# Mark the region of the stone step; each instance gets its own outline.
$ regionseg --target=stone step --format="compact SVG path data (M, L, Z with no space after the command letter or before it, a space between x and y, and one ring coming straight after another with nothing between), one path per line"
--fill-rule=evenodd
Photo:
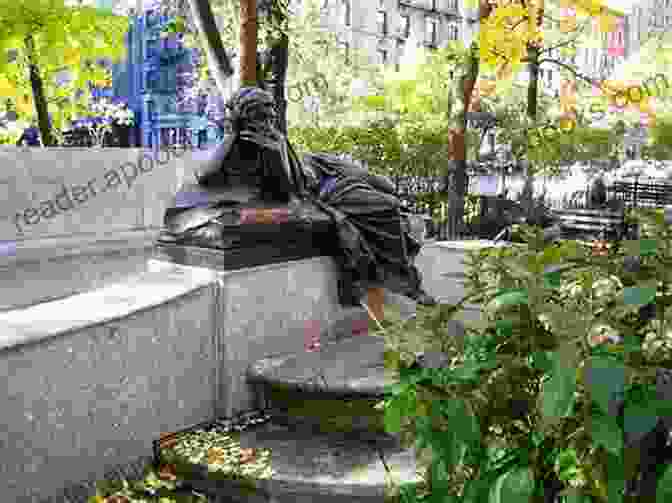
M269 356L251 364L247 371L247 380L252 384L261 384L278 389L306 393L318 393L321 397L370 399L383 397L384 386L394 382L393 377L384 367L383 355L386 343L382 337L370 335L358 335L327 344L318 351L295 354Z
M282 425L272 421L243 431L227 433L227 437L216 435L208 438L207 445L219 438L223 439L221 450L211 453L209 458L194 456L191 462L184 462L179 440L167 450L162 450L162 462L174 463L178 476L196 490L215 497L216 501L234 503L313 503L317 501L324 503L378 503L384 500L390 480L404 484L421 482L416 465L416 457L414 448L405 449L394 439L382 436L365 441L344 435L322 433L302 427ZM197 444L186 444L194 452ZM207 464L219 461L219 465Z
M336 342L352 337L354 335L367 335L369 332L370 319L365 309L361 307L341 307L335 317L328 324L325 330L321 331L320 336L320 341L324 341L325 343Z
M320 347L319 351L273 356L257 361L248 367L246 376L256 395L258 406L269 409L274 416L288 424L294 422L315 427L321 431L362 432L384 433L384 412L373 408L383 398L385 386L394 383L394 376L384 367L383 354L386 344L382 337L370 335L357 335L327 343Z

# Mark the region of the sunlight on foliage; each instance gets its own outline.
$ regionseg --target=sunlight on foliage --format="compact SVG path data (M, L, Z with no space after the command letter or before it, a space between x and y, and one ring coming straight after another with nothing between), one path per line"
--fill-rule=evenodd
M601 256L573 241L545 245L540 228L523 228L527 244L469 252L467 261L466 296L457 306L442 305L420 312L417 319L384 328L386 366L396 369L399 377L383 403L387 426L433 454L426 468L431 491L457 498L451 501L526 501L531 495L540 496L550 479L559 481L567 494L606 503L623 487L623 480L607 476L608 470L624 470L633 477L632 449L622 442L623 435L645 435L654 427L656 415L670 415L670 405L654 399L656 367L669 367L672 360L671 320L672 308L672 233L660 212L643 210L638 214L644 233L639 241L626 241ZM483 307L484 320L465 327L461 335L449 322L466 301ZM418 355L440 350L444 355L439 366L422 366ZM654 300L658 316L642 319L642 307ZM622 267L626 256L640 256L639 269ZM625 421L617 418L617 396L625 397ZM661 479L662 491L669 491L669 477Z

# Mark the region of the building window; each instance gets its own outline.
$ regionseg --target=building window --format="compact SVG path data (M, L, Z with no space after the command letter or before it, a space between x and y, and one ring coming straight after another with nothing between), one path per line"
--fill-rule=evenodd
M388 31L387 18L387 12L378 10L377 15L377 25L378 33L383 35L387 35Z
M459 32L458 28L456 24L452 23L448 25L448 39L451 40L458 40L459 36Z
M437 41L438 29L438 20L433 17L427 17L425 21L426 22L425 41L428 44L432 45L436 45Z
M377 52L378 56L378 63L383 65L387 64L388 60L388 53L387 51L383 49L379 49Z
M550 86L552 85L552 70L549 69L546 74L547 78L547 85Z
M343 21L345 26L351 26L351 4L350 0L342 0L343 2Z
M410 15L406 14L402 15L401 16L401 33L404 38L408 38L410 35L411 24L411 20Z
M665 19L665 25L668 26L671 24L672 24L672 17L668 16L666 16Z
M400 65L402 57L405 51L405 42L400 41L402 40L397 40L397 42L396 47L397 45L396 58L395 69L398 73L400 70Z
M448 9L451 10L457 10L457 0L448 0Z

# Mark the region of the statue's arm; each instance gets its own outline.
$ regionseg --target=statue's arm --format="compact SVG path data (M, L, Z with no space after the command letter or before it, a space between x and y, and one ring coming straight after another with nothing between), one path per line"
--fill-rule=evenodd
M236 135L227 135L222 143L218 144L212 152L208 159L196 166L194 172L197 179L200 185L207 185L209 179L220 172L223 163L230 153L236 138Z

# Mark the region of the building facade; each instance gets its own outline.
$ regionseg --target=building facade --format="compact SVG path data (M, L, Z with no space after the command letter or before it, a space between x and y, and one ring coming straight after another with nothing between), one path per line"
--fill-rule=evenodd
M465 32L465 23L460 0L371 0L366 2L354 0L322 0L323 20L325 26L336 33L346 50L352 49L359 50L368 55L374 63L394 65L399 67L410 44L432 48L442 47L452 40L461 40Z
M672 31L672 0L643 0L633 7L626 17L629 29L627 42L631 49L629 54L635 54L641 46L653 36L661 33Z

